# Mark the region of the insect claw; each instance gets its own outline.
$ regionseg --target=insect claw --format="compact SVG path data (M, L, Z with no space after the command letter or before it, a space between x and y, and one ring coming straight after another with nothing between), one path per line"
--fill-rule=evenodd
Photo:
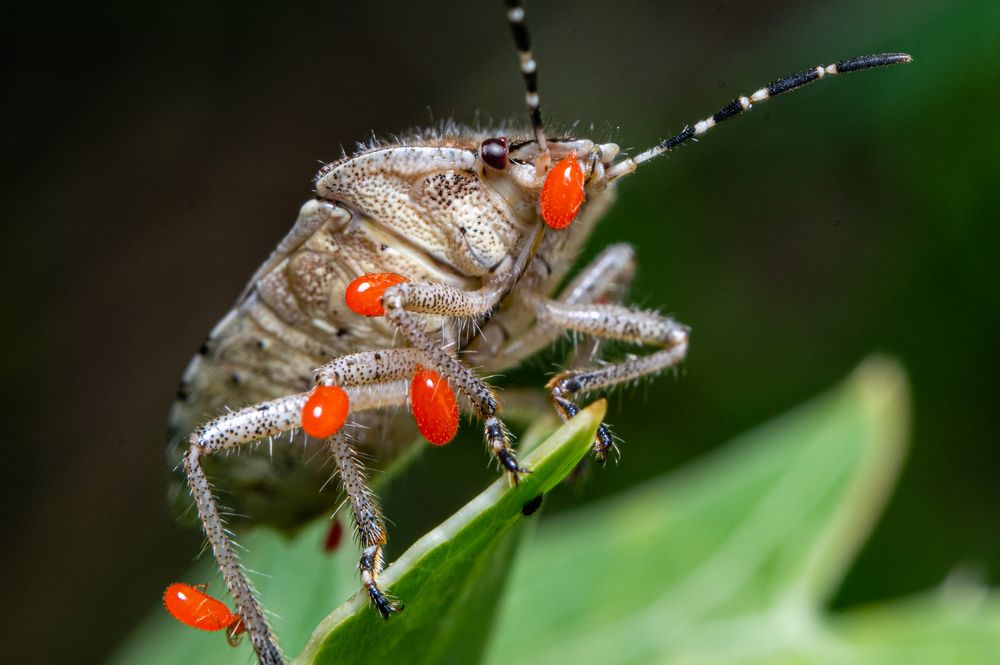
M517 466L514 468L507 468L506 473L509 482L511 486L516 487L519 485L522 476L532 473L531 469L521 466Z
M375 586L373 585L368 587L369 596L373 604L384 620L388 620L393 613L400 612L404 609L403 605L393 601Z
M614 448L614 438L609 428L606 423L601 422L597 429L593 446L593 451L596 459L603 465L606 463L609 451Z

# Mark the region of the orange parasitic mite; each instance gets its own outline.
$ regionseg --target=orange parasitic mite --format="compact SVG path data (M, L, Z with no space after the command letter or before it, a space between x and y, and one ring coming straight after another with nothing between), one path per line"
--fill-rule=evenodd
M556 163L546 176L542 188L540 201L542 217L546 224L553 229L562 229L568 226L575 218L584 200L584 173L574 153Z
M174 583L169 586L164 593L163 602L168 612L177 620L191 627L206 631L216 631L226 629L236 625L234 632L242 632L242 625L237 614L230 611L228 607L222 602L193 586L182 583Z
M382 303L382 296L389 287L408 281L406 277L393 273L369 273L357 278L348 285L345 294L345 300L348 307L354 312L363 316L372 317L383 316L385 312Z
M336 551L342 541L343 529L340 519L334 519L329 529L325 538L323 548L324 552L329 553Z
M455 395L450 385L437 372L421 367L414 377L411 385L410 396L412 412L419 430L428 442L437 446L445 445L453 439L457 431L459 422L459 412Z
M319 439L325 439L340 430L346 420L349 409L349 398L345 391L338 386L319 385L314 388L307 399L301 413L302 428L309 436Z

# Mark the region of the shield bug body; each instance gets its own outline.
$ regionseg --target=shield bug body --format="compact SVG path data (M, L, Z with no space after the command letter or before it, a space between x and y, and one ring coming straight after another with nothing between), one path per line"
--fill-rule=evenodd
M290 530L334 505L336 494L321 491L329 472L309 462L317 446L327 446L350 505L362 549L359 566L363 590L386 619L398 608L379 585L386 531L357 452L364 452L385 464L420 431L433 444L447 443L457 426L457 392L466 411L481 421L488 449L513 484L524 473L503 423L499 398L479 374L511 368L568 332L651 347L651 352L604 365L579 357L546 385L551 404L564 420L578 412L577 398L677 366L687 352L688 328L672 319L622 304L624 293L634 271L633 251L626 245L609 246L568 282L568 271L592 229L613 200L616 182L647 162L766 99L827 76L910 61L908 54L894 53L853 58L781 78L635 156L621 156L617 146L580 137L546 137L541 116L536 72L520 1L507 0L508 14L524 79L531 131L520 134L447 125L388 143L374 143L321 169L315 180L316 197L303 206L292 229L254 275L232 310L217 324L185 371L170 422L176 434L171 450L179 477L188 489L235 606L240 630L245 630L261 663L285 662L236 554L218 507L208 473L226 490L228 507L244 519ZM301 428L308 436L307 446L253 445ZM610 430L602 424L593 443L594 456L603 461L614 445ZM249 455L219 455L245 446ZM205 413L224 413L204 423Z

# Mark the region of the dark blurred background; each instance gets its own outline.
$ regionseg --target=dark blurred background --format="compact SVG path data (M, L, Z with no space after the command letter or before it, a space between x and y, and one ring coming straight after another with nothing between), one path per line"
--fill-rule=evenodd
M622 463L595 474L582 488L553 495L549 510L569 510L666 472L824 389L874 350L901 357L913 379L913 451L887 512L835 601L841 607L925 589L962 565L996 583L1000 562L996 352L1000 300L998 212L1000 5L992 0L699 2L529 2L545 112L552 125L618 142L632 154L774 78L813 65L870 52L907 50L916 58L910 66L834 79L760 106L622 183L619 204L594 236L589 255L613 240L636 244L641 268L632 293L635 302L675 314L694 328L690 358L680 373L613 398L611 421L624 439ZM49 2L5 10L2 38L2 264L7 302L0 334L7 433L3 562L5 599L0 617L6 653L27 646L31 662L100 662L200 549L200 535L177 526L165 506L164 422L181 370L204 336L294 219L319 164L374 132L387 134L442 118L522 118L520 81L500 2L397 2L291 5L268 3L119 3L61 8ZM474 431L462 444L428 454L386 497L395 529L394 553L493 479Z

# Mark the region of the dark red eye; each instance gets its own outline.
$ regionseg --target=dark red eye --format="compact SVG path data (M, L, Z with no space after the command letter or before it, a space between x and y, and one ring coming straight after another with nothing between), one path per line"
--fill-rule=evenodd
M486 165L497 170L502 170L506 168L508 157L507 140L503 137L485 139L480 146L479 153L481 158Z

